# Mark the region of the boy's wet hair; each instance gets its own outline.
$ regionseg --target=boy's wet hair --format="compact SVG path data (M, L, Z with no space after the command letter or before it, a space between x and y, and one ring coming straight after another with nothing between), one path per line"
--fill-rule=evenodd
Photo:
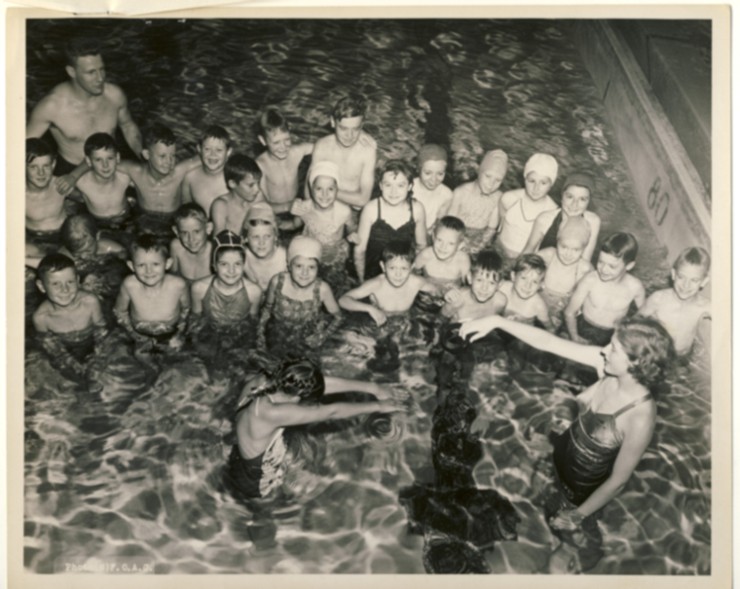
M610 235L602 244L600 250L601 251L619 258L626 264L635 261L638 251L638 244L635 238L632 234L624 232L621 232Z
M483 250L473 257L471 261L471 272L491 272L496 278L498 280L503 269L503 261L500 255L496 252L492 250Z
M438 228L445 228L456 231L460 233L464 233L465 229L465 225L463 221L457 217L450 215L446 215L439 220L435 229L435 236Z
M201 146L209 139L215 139L223 141L227 149L230 147L231 143L230 137L226 129L218 125L212 125L207 127L202 135L199 143Z
M198 219L205 225L208 221L208 217L202 207L194 202L186 203L180 206L176 211L173 218L173 222L176 226L180 221L190 218Z
M676 355L673 341L663 325L655 319L636 316L622 320L616 327L616 336L628 357L631 364L628 370L638 382L649 389L655 395L657 385L664 381L668 372L672 367Z
M415 250L414 246L411 242L404 240L390 240L383 249L381 257L383 262L386 263L395 258L402 258L406 260L410 263L413 263L415 256Z
M40 138L28 138L26 141L26 164L30 164L36 157L50 156L52 161L56 159L57 153L55 147L46 141Z
M60 229L62 245L71 252L77 249L76 245L80 238L85 235L89 235L95 238L97 237L98 229L94 218L89 214L84 213L74 215L67 218Z
M64 270L68 268L72 268L76 274L77 270L74 262L70 257L60 253L51 253L42 258L37 268L37 275L39 280L44 281L50 273Z
M154 123L146 129L144 136L144 146L148 148L152 147L158 143L168 146L176 144L176 138L172 130L162 123Z
M252 175L258 182L262 176L262 171L256 161L245 154L236 153L230 156L227 160L224 169L224 177L227 184L231 181L238 185L247 174Z
M711 259L709 254L703 247L691 247L682 251L674 262L673 267L674 270L678 270L682 265L687 264L696 265L702 267L705 275L708 275L711 264Z
M534 270L544 274L546 270L546 264L542 257L536 254L523 254L517 258L512 271L516 273L528 270Z
M332 112L332 117L335 122L338 122L345 118L362 117L364 120L367 109L367 100L362 96L358 94L351 94L340 99L335 105Z
M143 233L136 236L129 246L129 255L132 260L137 250L142 250L146 252L157 252L162 254L165 259L169 259L169 248L167 243L162 239L150 233Z
M409 164L402 160L398 159L392 159L387 161L380 171L379 180L383 178L386 173L390 173L394 175L394 177L399 173L404 175L410 184L413 179L413 170Z
M75 67L77 63L77 59L81 57L101 55L101 43L96 39L85 37L78 38L74 38L67 42L64 49L64 54L66 65Z
M98 132L91 135L87 138L84 144L84 152L87 157L90 157L94 151L101 150L111 150L115 153L118 153L118 149L114 137L107 133Z
M266 140L268 133L275 131L282 131L289 132L290 130L288 121L284 115L275 107L268 107L261 116L259 120L259 126L258 133Z

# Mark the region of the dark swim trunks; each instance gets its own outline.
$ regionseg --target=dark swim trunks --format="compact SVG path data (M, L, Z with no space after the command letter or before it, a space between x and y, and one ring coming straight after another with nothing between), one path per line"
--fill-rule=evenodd
M615 330L612 328L605 328L594 325L584 318L582 314L577 316L577 328L578 334L592 344L599 346L605 346L610 343Z
M79 164L73 164L68 161L60 155L57 155L56 160L55 169L54 167L53 175L57 177L66 175L72 172Z

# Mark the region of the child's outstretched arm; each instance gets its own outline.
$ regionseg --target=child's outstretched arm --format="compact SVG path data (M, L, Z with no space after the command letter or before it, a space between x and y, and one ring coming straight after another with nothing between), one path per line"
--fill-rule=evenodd
M338 329L342 321L342 314L339 306L328 283L322 281L320 292L321 300L327 312L331 314L332 318L330 322L325 328L320 331L319 338L322 343Z
M340 297L338 303L341 308L349 311L366 312L374 319L377 325L382 325L387 321L387 317L384 312L373 305L360 301L374 293L378 285L378 281L382 279L381 277L376 277L365 282L358 287L349 291Z
M130 337L136 341L142 340L143 338L134 328L130 317L130 313L129 309L131 301L130 294L126 285L126 280L124 280L119 291L113 311L118 322L124 329Z

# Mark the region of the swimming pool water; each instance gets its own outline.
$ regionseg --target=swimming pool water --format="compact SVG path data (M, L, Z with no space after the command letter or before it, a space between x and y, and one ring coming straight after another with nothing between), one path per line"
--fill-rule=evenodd
M386 381L399 397L410 397L410 412L394 418L390 433L375 438L366 419L314 432L313 457L287 485L301 498L269 519L249 511L223 490L221 473L233 439L230 409L238 392L233 385L246 367L246 353L230 366L207 366L188 352L167 362L159 374L140 366L114 334L98 362L103 391L95 397L56 375L27 336L25 380L25 568L38 573L61 572L69 559L124 557L154 564L161 573L423 573L423 538L410 534L398 491L412 484L434 480L430 450L431 416L436 406L435 365L429 358L428 323L417 318L391 327L400 341L399 367L371 365L380 332L352 320L322 350L323 367L331 374ZM239 152L257 149L253 125L262 108L275 104L289 116L296 138L312 141L328 132L330 106L347 91L362 91L371 102L365 128L378 141L380 161L396 156L412 161L420 144L433 140L451 146L450 186L474 177L476 164L484 150L499 147L510 155L504 189L520 187L523 164L534 151L552 152L560 163L560 177L581 168L595 175L597 190L591 206L602 218L602 236L618 230L635 233L641 247L635 272L649 291L666 286L670 263L642 215L597 94L570 41L568 21L258 21L28 20L27 97L29 110L64 74L60 50L68 36L81 30L105 37L107 75L126 90L132 114L141 127L158 119L175 129L181 156L191 155L202 127L219 123L228 129ZM707 366L695 361L680 370L668 393L659 399L655 437L625 491L606 507L600 520L604 555L588 569L593 573L707 574L710 566L710 386ZM512 502L521 518L517 541L500 542L485 556L493 573L527 573L578 570L578 552L551 534L538 503L551 482L548 434L556 408L572 396L547 374L529 370L512 375L503 357L476 366L467 386L493 401L482 459L473 470L477 486L496 490ZM92 270L92 285L110 309L122 274L107 264ZM28 272L26 284L26 318L40 301Z

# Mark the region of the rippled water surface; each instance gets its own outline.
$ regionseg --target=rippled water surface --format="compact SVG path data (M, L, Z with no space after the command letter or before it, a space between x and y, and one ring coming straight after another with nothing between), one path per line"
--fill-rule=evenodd
M378 332L350 322L321 354L326 371L334 375L385 380L399 396L410 392L414 407L381 434L366 419L314 432L316 459L288 484L302 498L267 520L238 504L221 486L221 472L233 440L231 414L240 367L207 366L189 354L170 360L157 375L136 362L114 334L99 362L104 391L94 397L57 375L28 339L26 347L25 400L25 567L34 572L56 572L67 559L130 557L154 563L160 573L423 573L421 537L408 534L406 515L397 498L400 488L433 479L430 451L431 414L436 406L433 363L423 322L415 320L400 326L400 367L387 371L372 364ZM329 132L330 106L348 91L362 91L371 102L365 129L378 140L380 161L396 156L412 160L424 141L443 142L451 147L450 186L472 178L482 152L498 146L509 154L510 167L503 188L520 187L523 164L534 151L552 152L560 163L562 176L579 168L592 171L598 189L591 206L603 219L602 235L621 229L636 234L641 248L635 273L650 290L666 286L670 263L642 214L598 96L571 43L570 23L541 21L184 21L28 21L28 109L65 76L59 48L71 33L83 31L105 37L108 77L126 90L132 114L140 126L158 119L175 129L181 156L191 155L202 127L219 123L228 129L240 152L257 149L253 125L261 109L275 103L289 116L296 139L313 140ZM607 506L600 520L604 554L590 573L708 573L710 556L710 418L708 369L692 362L659 401L657 433L625 491ZM495 489L512 501L521 518L518 541L500 542L486 558L496 573L562 572L573 566L574 551L551 534L537 501L550 482L548 433L554 407L570 395L541 373L524 372L512 377L503 358L477 366L469 386L495 401L493 419L484 439L485 456L474 471L477 485ZM105 265L91 285L110 310L123 271ZM26 284L26 318L40 301L29 273Z

